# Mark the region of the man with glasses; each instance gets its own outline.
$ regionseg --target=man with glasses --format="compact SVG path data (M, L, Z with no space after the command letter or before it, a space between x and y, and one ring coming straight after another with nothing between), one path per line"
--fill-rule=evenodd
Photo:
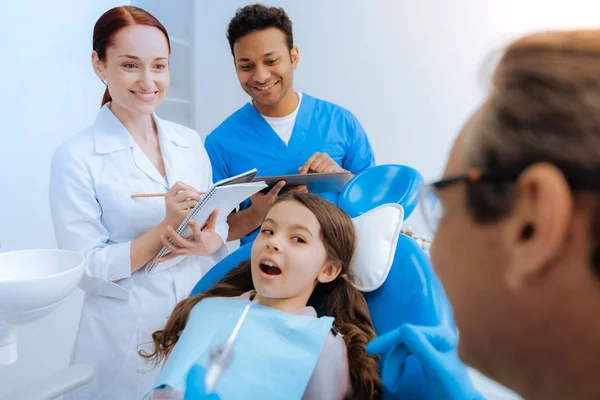
M467 123L451 150L443 179L426 187L422 205L435 237L431 250L432 262L454 309L454 318L460 334L458 349L463 361L528 399L600 399L600 73L600 30L583 31L539 33L519 39L507 48L494 74L492 92L483 105ZM407 342L400 329L374 340L369 347L369 352L384 353L406 347L416 353L429 344L423 364L428 378L452 382L452 372L437 368L452 349L442 335L421 335L426 341ZM393 385L393 377L388 376L383 385Z

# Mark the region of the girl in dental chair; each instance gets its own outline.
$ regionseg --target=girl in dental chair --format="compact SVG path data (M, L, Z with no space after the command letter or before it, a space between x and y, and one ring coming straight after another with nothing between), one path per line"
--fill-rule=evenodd
M205 365L213 345L227 339L247 303L253 302L237 336L233 360L216 385L215 392L223 399L376 399L382 397L377 358L365 354L366 344L376 336L363 295L351 283L348 270L356 245L354 226L350 217L335 205L314 195L291 193L276 202L267 215L252 248L251 260L243 262L224 276L220 281L204 293L179 302L163 330L153 333L154 353L141 355L159 362L167 358L155 386L158 392L166 389L181 393L185 390L185 376L194 363Z

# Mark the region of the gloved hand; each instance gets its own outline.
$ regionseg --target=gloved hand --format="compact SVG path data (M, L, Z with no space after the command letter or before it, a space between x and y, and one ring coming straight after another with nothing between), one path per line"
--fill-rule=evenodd
M184 396L184 400L220 400L219 396L215 393L207 394L205 387L205 372L204 368L199 365L193 365L188 374L186 378L186 390Z
M399 387L400 378L403 373L406 358L412 354L420 360L424 373L435 399L460 400L473 400L486 398L476 390L469 377L465 366L458 357L456 348L457 342L456 333L448 326L429 327L406 324L399 328L374 339L367 346L367 353L372 354L382 354L382 377L383 385L390 394L397 394L400 398Z

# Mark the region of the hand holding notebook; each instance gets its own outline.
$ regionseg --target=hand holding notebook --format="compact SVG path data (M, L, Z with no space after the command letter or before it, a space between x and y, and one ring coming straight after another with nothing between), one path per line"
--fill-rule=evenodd
M192 218L199 227L203 227L207 222L211 214L217 209L219 213L227 215L246 199L263 189L268 185L264 182L260 181L256 182L252 182L258 170L254 169L241 174L215 183L189 212L186 217L176 230L177 234L184 238L191 236L192 232L188 223ZM184 256L178 256L166 261L159 263L152 261L146 267L148 273L153 273L167 269L178 263ZM170 250L164 246L155 258L159 259L170 253Z
M205 225L202 227L198 225L195 219L189 219L188 224L192 233L190 237L185 238L181 236L170 226L164 235L161 235L161 241L164 247L168 249L170 253L154 260L160 263L171 259L178 256L194 254L196 255L207 256L215 253L223 244L223 240L215 228L218 214L218 210L214 210L210 215Z
M206 193L201 194L192 187L182 182L176 182L163 197L165 202L165 216L162 223L165 227L168 225L177 228L185 217L189 214L189 212L201 199ZM135 198L140 198L141 194L137 194ZM138 200L144 202L147 200Z

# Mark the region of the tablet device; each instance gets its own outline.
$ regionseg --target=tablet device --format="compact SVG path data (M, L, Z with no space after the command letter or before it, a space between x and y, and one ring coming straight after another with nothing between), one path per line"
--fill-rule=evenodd
M293 186L302 185L306 185L309 192L315 193L332 192L340 193L347 182L353 178L351 172L343 171L345 172L319 173L295 174L271 176L257 176L252 181L263 181L269 186L261 191L261 193L266 193L281 180L285 180L286 184L283 190Z

